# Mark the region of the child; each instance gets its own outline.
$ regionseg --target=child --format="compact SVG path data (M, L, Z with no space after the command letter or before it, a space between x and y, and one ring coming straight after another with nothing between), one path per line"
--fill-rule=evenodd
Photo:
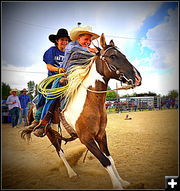
M95 48L90 48L91 42L99 37L100 36L92 32L92 28L89 26L79 26L71 30L70 35L70 39L71 37L72 42L69 43L65 49L65 54L63 63L62 67L67 70L65 71L68 72L70 67L70 66L73 66L67 62L70 58L73 52L77 51L81 51L89 53L96 53L98 50ZM67 78L65 77L63 78L61 78L60 81L61 84L64 85L67 83ZM82 54L81 56L80 53L76 53L76 57L77 57L81 58Z
M66 29L62 28L60 29L59 29L56 35L54 34L49 35L49 39L53 44L54 42L54 46L52 46L44 53L43 60L46 63L48 71L48 77L59 73L63 73L66 71L62 66L64 55L65 48L67 45L71 40ZM35 118L31 126L30 124L29 128L34 128L34 129L38 128L34 133L34 135L38 136L42 136L42 131L40 127L42 126L43 128L47 125L53 114L51 115L55 109L56 101L59 101L56 99L45 99L42 94L39 93L38 102L36 105L37 110L34 118ZM58 80L58 82L52 84L47 88L57 88L61 86L61 85Z

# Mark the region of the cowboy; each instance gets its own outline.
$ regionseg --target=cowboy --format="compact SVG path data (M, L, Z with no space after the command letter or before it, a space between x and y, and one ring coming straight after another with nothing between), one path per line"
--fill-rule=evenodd
M11 120L12 126L13 128L17 128L18 121L19 115L19 111L22 110L20 102L18 96L16 95L18 90L15 88L14 90L13 88L10 92L11 95L8 96L6 103L8 106L9 111L11 115Z
M91 42L99 37L99 35L92 32L92 27L88 26L78 26L71 30L70 35L70 39L71 37L72 42L69 43L65 50L65 57L63 63L63 67L68 71L70 67L68 64L68 61L73 52L77 51L81 51L89 53L96 53L97 51L97 49L95 48L90 48ZM80 56L82 56L81 54ZM77 55L76 56L77 58Z
M67 72L68 72L72 65L74 65L73 60L74 60L90 58L90 57L96 55L93 53L95 53L99 51L95 48L90 48L91 42L96 39L99 38L99 35L93 32L92 31L92 27L90 26L82 26L78 25L78 27L73 28L70 33L70 37L72 41L67 46L65 50L65 55L63 63L63 68L65 68ZM64 86L67 82L67 77L65 77L61 79L61 82ZM92 53L94 54L83 54L83 52L86 53ZM71 62L68 61L72 60Z
M27 124L27 119L28 107L28 103L32 101L31 100L28 94L26 93L28 92L25 88L19 92L21 92L20 96L19 94L19 99L21 104L22 110L20 111L19 124L22 124L22 118L24 118L24 126L28 125Z
M54 34L49 35L49 39L53 44L54 42L54 46L51 47L44 53L43 60L47 65L48 73L48 77L56 74L63 73L66 71L62 66L64 55L65 48L67 45L71 40L66 29L62 28L60 29L59 29L56 35ZM41 134L40 129L36 128L39 127L45 127L51 118L55 109L55 101L58 99L45 99L42 94L39 94L38 101L37 105L36 103L36 108L37 110L34 118L35 118L30 127L35 129L34 134L39 137ZM57 83L49 84L51 85L47 87L49 88L57 88L61 86L61 85L58 79Z

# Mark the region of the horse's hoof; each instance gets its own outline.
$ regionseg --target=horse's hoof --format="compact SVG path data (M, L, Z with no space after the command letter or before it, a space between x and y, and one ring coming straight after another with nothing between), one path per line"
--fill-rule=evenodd
M121 183L123 187L126 187L130 185L130 183L128 181L122 180Z
M123 187L120 185L116 185L112 187L114 188L112 189L117 190L123 190Z
M76 177L77 175L73 170L69 170L68 172L69 178Z

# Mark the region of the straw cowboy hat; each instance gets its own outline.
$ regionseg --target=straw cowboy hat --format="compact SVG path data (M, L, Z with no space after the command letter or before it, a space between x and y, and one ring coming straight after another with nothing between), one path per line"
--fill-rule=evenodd
M79 26L71 30L70 35L70 37L72 41L76 41L77 40L79 35L84 34L88 34L92 35L92 40L96 39L100 36L99 35L92 32L92 27L88 26Z
M19 91L15 88L11 90L10 93L11 95L12 92L16 92Z
M21 92L25 92L23 91L27 92L29 91L24 88L25 89L21 90Z
M70 40L68 41L71 41L70 36L69 38L68 31L66 29L62 28L60 29L59 29L56 35L54 34L49 35L49 40L54 43L55 43L56 40L62 37L66 37Z

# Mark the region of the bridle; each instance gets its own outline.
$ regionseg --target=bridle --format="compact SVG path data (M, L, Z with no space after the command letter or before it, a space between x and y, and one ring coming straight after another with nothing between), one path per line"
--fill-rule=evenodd
M111 49L119 50L116 48L118 47L112 46L114 47L109 47L105 50L104 51L100 56L100 60L102 60L106 65L108 69L111 73L114 72L118 75L119 75L119 80L122 80L123 78L128 82L133 80L131 79L127 79L125 75L123 74L125 73L120 72L119 69L115 68L117 67L111 64L108 64L107 60L106 59L107 56L105 54ZM127 89L134 88L134 85L132 85L122 86L122 87L111 90L103 90L105 91L101 90L103 91L99 90L99 91L88 89L90 88L87 88L82 84L84 87L85 88L89 91L95 93L106 93L112 91L119 90L123 90ZM99 52L101 52L100 50Z
M108 47L100 56L100 60L102 60L106 65L108 69L111 73L114 72L118 75L119 75L119 80L122 81L123 77L127 82L131 82L129 81L133 82L133 80L131 79L127 79L125 75L123 74L125 73L120 72L118 68L117 70L117 67L111 64L108 64L107 60L106 59L107 56L105 55L107 52L108 51L111 49L114 49L118 51L118 48L114 46L112 47Z

